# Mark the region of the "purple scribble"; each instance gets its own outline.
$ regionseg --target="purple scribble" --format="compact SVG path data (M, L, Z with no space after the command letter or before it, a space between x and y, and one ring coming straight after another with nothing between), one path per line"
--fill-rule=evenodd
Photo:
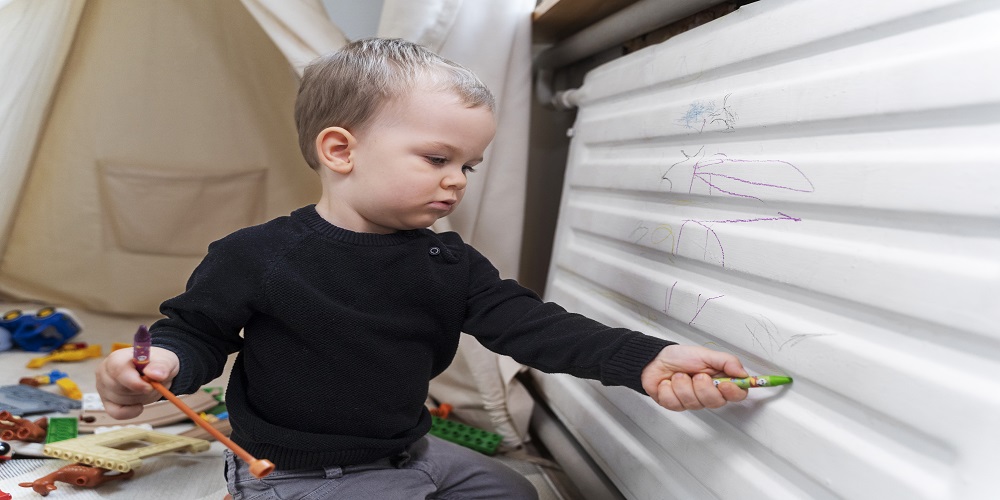
M667 292L665 304L663 311L664 313L669 315L670 303L671 305L673 291L679 281L675 281L672 285Z
M689 326L693 324L693 323L704 308L708 303L709 301L723 297L725 295L721 295L713 297L706 299L704 303L701 303L700 302L701 298L701 294L699 294L696 303L697 305L699 302L701 305L697 310L695 314L688 323Z
M781 160L754 160L731 158L724 154L718 153L706 158L703 145L692 155L681 149L684 159L671 165L662 175L660 179L669 182L671 192L674 184L669 177L670 172L678 166L685 165L692 169L687 193L694 192L696 180L708 186L709 195L719 192L729 196L752 199L765 203L762 198L743 189L751 186L755 189L774 189L806 193L815 192L815 187L801 169L791 163ZM725 251L719 236L709 224L720 223L744 223L774 221L790 221L799 222L803 219L777 211L777 216L737 219L707 220L688 219L683 222L676 238L676 244L671 251L674 256L680 248L684 229L689 222L703 227L706 231L706 241L704 247L704 258L708 258L713 239L717 246L722 267L725 267Z
M753 186L803 192L814 192L815 188L811 182L798 167L788 162L780 160L757 160L731 159L720 152L707 160L702 157L698 159L692 167L693 172L691 181L689 185L689 194L693 189L695 178L709 186L710 194L713 189L732 196L748 198L763 201L759 197L734 191L733 187L726 189L720 186L721 182L714 179L719 178ZM778 175L791 178L786 181L788 185L764 181L763 178L770 175ZM741 175L736 175L730 170L735 170Z
M710 223L743 223L750 222L771 221L786 220L799 222L803 219L787 215L781 212L777 212L781 217L765 217L750 219L735 219L717 220L699 221L697 222Z
M684 228L687 223L692 222L706 229L706 243L703 249L705 252L702 257L707 259L708 249L708 235L711 234L718 246L721 258L721 262L722 267L725 267L725 253L721 241L716 232L702 221L689 219L683 222L678 232L676 248L674 250L674 256L679 249L681 244L681 239L683 235Z
M703 304L701 301L702 294L698 294L696 301L697 308L695 313L687 324L692 325L709 301L724 297L724 295L720 295L706 299ZM679 282L675 281L666 293L665 304L663 311L666 315L670 316L669 312L671 305L673 292Z
M702 257L707 259L708 255L709 241L709 234L714 239L719 251L720 261L721 267L725 267L725 252L724 247L720 238L713 228L707 225L717 223L748 223L770 221L788 221L799 222L803 219L788 215L782 212L778 212L779 217L763 217L748 219L699 220L687 219L682 223L677 235L677 242L676 247L672 249L672 254L676 255L680 248L685 226L689 223L693 223L705 229L706 231L706 243L704 247L705 252Z
M807 193L815 191L814 186L801 170L793 164L782 160L754 160L730 158L722 153L717 153L706 159L703 145L696 153L690 154L681 149L684 159L671 165L661 176L661 180L666 181L670 184L669 191L673 191L673 183L668 174L675 168L688 163L692 171L687 192L692 194L696 180L708 186L710 195L717 191L731 196L752 199L763 202L761 198L752 194L741 192L743 186L753 186L759 188L776 189ZM786 179L781 182L770 180L775 177Z

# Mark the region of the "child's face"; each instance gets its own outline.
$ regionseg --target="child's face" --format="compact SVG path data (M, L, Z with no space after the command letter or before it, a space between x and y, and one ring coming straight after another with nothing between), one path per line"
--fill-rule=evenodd
M417 87L409 96L391 104L381 111L372 124L355 135L357 142L350 156L355 165L350 175L352 187L351 207L357 227L348 228L358 232L389 233L399 230L426 228L455 209L463 197L469 169L482 161L484 152L495 135L494 115L487 107L469 108L450 92L421 90Z

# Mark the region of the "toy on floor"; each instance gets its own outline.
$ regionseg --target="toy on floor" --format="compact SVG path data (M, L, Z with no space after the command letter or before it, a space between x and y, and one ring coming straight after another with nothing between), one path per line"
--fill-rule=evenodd
M49 385L54 383L59 379L67 377L67 373L56 370L52 370L47 374L28 377L23 377L19 380L19 384L24 385L28 385L33 387L37 387L43 385Z
M142 414L135 418L122 420L114 419L103 409L89 409L81 410L78 416L79 420L78 424L80 432L93 432L100 427L150 424L153 428L183 421L188 417L169 401L158 401L144 407ZM192 394L179 396L187 405L197 411L205 411L217 405L217 401L209 394L202 390Z
M82 406L80 401L72 399L27 385L14 385L0 386L0 410L5 410L16 416L35 413L60 412L66 413L74 409L78 409Z
M21 482L19 486L33 489L37 493L44 496L57 489L55 485L56 481L72 484L78 487L92 488L113 480L122 480L131 478L134 474L132 470L122 473L117 473L104 469L98 468L83 464L70 464L32 482Z
M7 328L0 326L0 352L8 350L13 347L12 336L11 332Z
M140 466L143 458L170 452L179 451L194 453L208 450L211 444L207 441L132 427L119 429L99 434L90 435L46 444L43 449L43 454L50 457L77 462L120 472L127 472Z
M68 378L63 378L56 381L56 385L59 387L63 394L65 396L71 399L78 400L82 400L82 393L76 383L72 380Z
M11 459L14 453L13 449L10 444L0 440L0 463L4 462Z
M46 431L48 424L48 420L44 417L33 422L20 417L16 417L6 410L0 411L0 439L5 440L15 440L39 443L45 441Z
M0 500L12 500L12 496L8 493L1 491L0 492Z
M438 409L431 409L432 419L432 425L429 434L466 447L487 455L494 455L502 439L501 435L446 419L452 409L451 405L445 403L440 405Z
M232 432L232 428L227 416L225 417L216 417L216 420L207 419L207 421L211 427L226 436L230 436ZM199 425L196 426L186 431L178 433L179 435L209 440L215 439L213 434L211 434Z
M71 439L78 437L78 423L76 418L62 417L49 418L46 436L45 443L51 443Z
M47 363L51 361L80 361L91 358L100 358L102 355L102 350L100 345L88 346L84 343L82 347L78 345L66 346L52 352L46 356L35 358L29 361L26 366L29 368L40 368Z
M35 311L12 310L5 313L0 319L0 327L10 333L12 343L26 351L49 352L63 345L70 339L80 332L81 328L79 324L68 310L49 306Z

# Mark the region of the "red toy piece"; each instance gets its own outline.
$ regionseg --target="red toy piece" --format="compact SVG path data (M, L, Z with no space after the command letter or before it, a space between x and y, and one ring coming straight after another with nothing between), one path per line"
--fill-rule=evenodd
M453 408L450 404L446 403L442 403L436 408L429 409L429 412L431 415L439 417L443 419L447 419L451 412Z
M0 500L12 500L12 495L8 493L1 491L0 492Z
M44 496L57 489L54 483L58 481L72 484L78 487L92 488L113 480L122 480L131 478L135 472L131 470L125 473L113 473L105 469L93 467L83 464L71 464L32 482L18 483L22 487L31 488L37 493Z

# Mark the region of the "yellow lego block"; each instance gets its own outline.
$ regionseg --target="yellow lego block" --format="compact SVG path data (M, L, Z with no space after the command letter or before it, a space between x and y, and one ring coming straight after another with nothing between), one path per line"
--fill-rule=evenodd
M56 384L62 391L65 396L72 399L78 400L82 400L82 394L77 384L70 379L66 377L56 380Z

